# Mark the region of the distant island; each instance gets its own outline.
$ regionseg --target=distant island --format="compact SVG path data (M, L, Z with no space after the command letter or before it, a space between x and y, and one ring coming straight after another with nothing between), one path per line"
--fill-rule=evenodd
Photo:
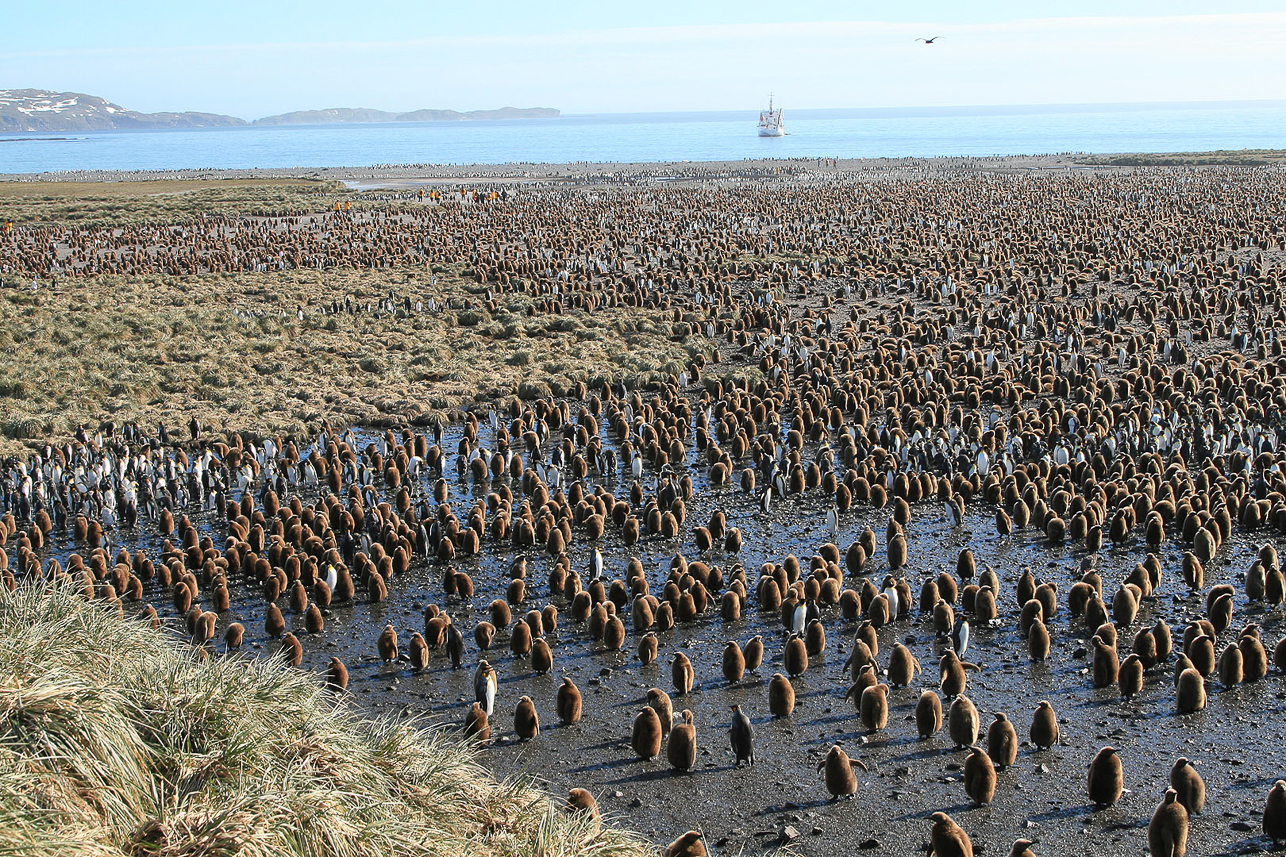
M505 107L498 109L461 112L447 109L423 109L401 113L396 113L366 108L338 108L298 111L257 119L251 124L260 125L305 125L328 124L450 121L465 121L538 118L557 118L561 112L554 108L523 108Z
M242 126L248 124L242 119L217 114L193 112L142 113L124 108L99 97L78 93L30 89L0 90L0 132L40 131L48 132Z
M399 113L363 108L340 108L298 111L262 118L250 123L234 116L197 112L171 112L143 113L125 108L99 97L82 93L29 89L0 90L0 133L25 132L61 132L243 126L248 125L298 125L405 122L468 121L559 117L560 111L553 108L505 108L462 112L445 109L424 109Z

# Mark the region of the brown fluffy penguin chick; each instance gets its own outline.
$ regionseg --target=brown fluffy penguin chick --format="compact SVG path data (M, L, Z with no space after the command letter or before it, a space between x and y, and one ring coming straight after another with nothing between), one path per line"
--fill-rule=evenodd
M1185 757L1180 757L1173 765L1170 776L1170 786L1176 791L1179 801L1191 815L1199 814L1203 811L1205 803L1205 786L1204 781L1191 762Z
M1156 638L1152 628L1141 628L1134 637L1131 649L1132 653L1138 656L1142 662L1144 669L1149 669L1158 662L1158 651Z
M941 700L935 691L927 689L921 693L915 708L915 717L918 735L921 740L925 740L931 737L941 729L943 724L943 712Z
M175 583L172 594L173 598L173 602L176 612L185 613L191 608L193 601L193 597L191 589L181 580Z
M301 581L297 580L291 585L289 596L289 601L292 612L300 614L306 611L309 601L307 592Z
M1144 668L1142 659L1136 653L1131 653L1119 667L1117 683L1119 691L1122 698L1129 701L1142 690L1144 681Z
M1028 653L1031 660L1039 662L1045 661L1049 655L1051 647L1051 638L1047 627L1042 620L1037 619L1029 626L1027 641Z
M303 653L302 646L299 640L293 633L287 632L282 639L280 651L285 660L290 666L297 667L302 663Z
M1056 713L1049 702L1042 700L1035 711L1029 733L1030 743L1039 750L1047 750L1059 743L1060 729Z
M876 684L863 689L859 702L860 721L867 732L882 731L887 725L889 709L888 698L889 686L885 684Z
M833 745L818 766L818 772L824 771L825 786L833 800L854 795L857 790L857 782L856 769L860 767L864 771L868 770L865 764L848 756L840 746Z
M605 648L609 651L618 651L624 647L626 636L624 622L617 616L613 615L609 617L604 626L603 641Z
M871 664L864 664L854 682L846 692L845 701L851 700L856 710L860 712L861 708L861 698L864 691L868 688L878 683L877 673Z
M1244 676L1244 658L1239 647L1230 643L1224 649L1217 660L1217 672L1220 682L1226 690L1231 689L1242 683Z
M475 737L479 743L485 743L490 740L490 727L487 714L479 702L474 702L466 716L464 727L464 735Z
M662 734L668 734L673 722L673 708L671 699L666 693L658 688L650 688L646 695L647 704L652 707L657 714L661 724Z
M325 686L333 692L338 693L345 691L348 685L349 677L347 669L341 660L337 657L332 657L325 673Z
M734 684L740 682L744 676L745 670L745 657L738 643L733 640L728 640L725 645L722 656L722 666L724 678L730 683Z
M600 812L596 801L590 792L582 788L569 789L567 806L565 810L569 815L576 814L583 814L596 823L600 821Z
M341 567L338 572L336 585L333 594L333 599L341 603L352 601L355 596L355 587L350 573L345 567Z
M1034 843L1030 840L1022 839L1018 839L1013 843L1009 857L1036 857L1031 847Z
M1148 826L1148 841L1150 857L1183 857L1186 853L1189 824L1188 810L1177 799L1177 792L1173 789L1167 789L1162 802L1155 811Z
M1266 676L1268 665L1267 653L1258 635L1256 626L1254 634L1247 633L1244 629L1237 643L1243 657L1243 681L1250 683L1256 682Z
M888 543L887 551L889 568L895 570L903 567L907 561L907 542L905 536L901 533L897 533Z
M1286 635L1274 647L1272 658L1273 665L1279 672L1286 673Z
M244 635L244 626L238 622L232 622L225 631L224 638L225 646L227 650L235 650L240 648L242 644Z
M1120 798L1123 788L1123 778L1122 765L1115 748L1108 746L1101 749L1096 755L1089 766L1087 784L1088 795L1095 808L1099 809L1113 805Z
M994 798L997 778L995 767L990 757L981 747L972 746L964 764L963 777L966 794L977 806L985 806L990 804Z
M980 725L977 709L970 699L962 694L953 701L948 711L947 720L948 735L957 748L971 747L977 741Z
M948 649L940 659L939 663L940 677L940 687L944 696L949 699L963 693L967 682L966 669L979 670L976 665L961 660L954 650Z
M805 630L804 642L806 651L809 656L819 656L825 651L826 643L824 624L819 619L812 619L808 624Z
M656 660L658 653L658 638L655 632L649 631L640 638L638 649L638 656L641 663L645 666L653 664Z
M566 726L580 721L582 714L582 697L580 691L570 677L564 675L562 684L558 689L556 697L556 708L559 719Z
M776 673L770 680L768 690L770 714L774 717L787 717L792 713L795 705L795 691L789 680L780 673Z
M1279 780L1274 783L1267 797L1262 820L1263 833L1276 843L1286 840L1286 780Z
M551 649L543 637L538 637L533 640L530 656L532 671L538 675L544 675L550 672L553 666L553 657Z
M930 835L931 853L934 857L973 857L973 847L969 836L944 812L935 812L931 817L933 824Z
M995 766L1000 770L1015 764L1018 743L1016 733L1012 724L1003 712L994 712L994 719L987 732L987 752Z
M510 639L510 651L516 657L522 657L530 654L532 646L532 635L530 626L526 622L519 621L512 627Z
M666 746L667 760L673 769L682 772L690 771L695 765L697 753L697 744L693 716L690 710L685 709L682 713L682 722L672 728Z
M416 672L420 672L427 668L429 657L429 650L426 642L423 636L419 632L415 632L412 637L408 646L408 654L411 667Z
M1109 686L1117 682L1120 666L1116 649L1114 645L1110 645L1101 637L1096 635L1091 641L1093 647L1092 674L1094 686L1100 688Z
M672 674L672 683L678 695L685 695L691 691L694 683L695 672L692 664L688 657L681 652L676 652L671 658Z
M662 741L662 729L660 720L655 709L650 706L644 706L634 718L631 735L631 746L636 755L642 760L649 760L655 757L660 753Z
M312 602L321 608L329 608L334 596L331 588L325 580L319 579L313 584L313 593Z
M1195 712L1204 709L1207 699L1203 676L1195 669L1187 668L1179 676L1176 689L1177 710L1182 714Z
M787 641L783 655L783 663L788 675L793 678L807 671L809 663L808 653L804 640L797 635L792 635Z
M1195 670L1191 661L1184 653L1179 652L1176 658L1173 676L1174 684L1177 689L1181 676L1187 670L1191 669Z
M533 702L528 696L522 696L516 708L514 718L514 729L520 741L526 741L536 738L540 733L539 718Z
M664 857L707 857L707 852L702 841L702 834L695 831L688 831L669 844L664 853Z
M321 634L324 630L325 624L323 615L316 604L310 604L305 614L305 627L308 634Z
M198 617L193 629L192 642L196 645L203 645L214 637L218 618L216 613L209 611L203 611Z
M888 669L888 683L894 687L906 687L913 681L915 676L921 671L920 663L906 646L899 642L892 648Z
M763 661L764 650L762 637L757 635L750 639L742 651L745 659L745 668L748 672L755 673L761 665Z
M390 623L384 629L381 633L377 641L377 649L379 657L383 662L388 663L396 660L398 656L398 644L396 631Z
M495 626L489 622L485 621L479 621L475 628L474 634L476 643L479 649L483 652L487 652L492 644L496 630Z
M279 638L284 634L286 626L284 617L280 609L276 604L270 603L265 613L265 631L270 638Z

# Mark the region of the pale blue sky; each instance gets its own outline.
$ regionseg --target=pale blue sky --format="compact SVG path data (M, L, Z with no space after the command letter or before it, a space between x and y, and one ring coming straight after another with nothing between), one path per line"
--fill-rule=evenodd
M1070 2L838 2L608 2L332 2L106 3L59 2L56 18L43 3L9 4L0 33L0 89L26 87L89 92L137 110L202 110L252 118L288 110L345 106L406 110L427 107L553 106L571 113L756 109L771 90L788 108L863 107L1265 99L1286 99L1286 15L1281 0ZM939 43L928 47L913 39L936 35Z

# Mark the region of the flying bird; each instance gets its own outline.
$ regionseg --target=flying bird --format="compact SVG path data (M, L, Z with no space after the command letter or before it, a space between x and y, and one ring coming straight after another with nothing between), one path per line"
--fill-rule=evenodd
M934 44L940 36L936 36L927 39L923 38L917 38L916 41L923 42L927 45Z

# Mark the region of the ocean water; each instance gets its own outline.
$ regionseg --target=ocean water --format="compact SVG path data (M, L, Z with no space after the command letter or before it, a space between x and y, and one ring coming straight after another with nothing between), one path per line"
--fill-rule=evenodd
M572 115L546 120L234 128L117 132L0 134L0 174L88 170L231 169L426 164L700 161L757 158L833 157L976 156L1093 152L1097 153L1203 151L1218 149L1286 148L1286 101L1179 105L1088 105L994 108L787 110L785 138L759 138L754 131L758 112Z

